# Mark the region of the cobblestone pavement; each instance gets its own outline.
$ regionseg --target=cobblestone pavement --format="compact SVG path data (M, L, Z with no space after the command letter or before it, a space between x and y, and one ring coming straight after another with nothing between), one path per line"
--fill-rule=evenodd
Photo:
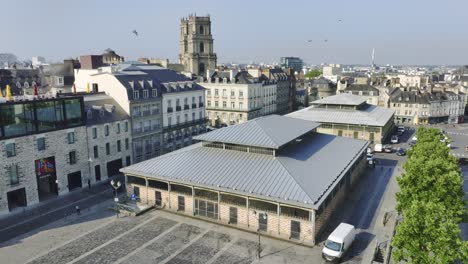
M257 255L258 235L203 221L162 211L154 211L141 216L133 218L116 218L107 214L104 219L89 220L91 221L99 221L97 225L86 233L77 233L75 237L68 236L69 240L52 247L44 247L42 252L33 251L30 255L35 257L28 261L15 261L15 263L41 264L90 263L172 263L228 264L271 263L322 263L320 252L320 247L310 248L261 236L262 245L261 250L262 258L258 260ZM14 254L18 249L18 245L11 249L0 243L0 260L7 254ZM42 237L43 233L38 232L32 236ZM55 232L53 228L46 232ZM51 242L43 241L47 244Z
M91 232L69 243L50 252L45 255L30 262L30 264L59 264L66 263L84 254L93 250L97 247L107 242L121 234L126 232L148 219L148 215L143 217L135 218L130 221L116 221L97 230Z

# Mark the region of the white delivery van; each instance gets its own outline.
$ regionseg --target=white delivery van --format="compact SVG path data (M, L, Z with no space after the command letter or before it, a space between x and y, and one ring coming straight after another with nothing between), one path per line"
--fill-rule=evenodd
M355 227L352 225L344 223L341 223L330 235L326 241L324 247L322 251L322 256L325 260L329 261L333 261L341 259L344 254L350 247L355 238Z
M375 144L374 148L374 152L383 152L383 145L381 144Z

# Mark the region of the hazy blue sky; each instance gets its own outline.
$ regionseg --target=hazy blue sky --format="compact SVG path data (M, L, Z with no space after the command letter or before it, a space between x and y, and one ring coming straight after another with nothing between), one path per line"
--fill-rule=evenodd
M376 49L376 64L468 64L468 0L435 1L431 0L323 0L271 1L173 0L158 1L142 0L1 0L0 52L12 52L22 59L37 55L55 60L87 54L99 54L105 49L110 47L128 60L140 57L166 57L173 61L177 60L179 44L179 28L180 18L191 13L211 15L215 51L218 55L218 62L234 61L239 62L277 62L281 56L299 56L309 63L318 64L324 62L370 64L372 47ZM135 28L140 35L137 39L132 33Z

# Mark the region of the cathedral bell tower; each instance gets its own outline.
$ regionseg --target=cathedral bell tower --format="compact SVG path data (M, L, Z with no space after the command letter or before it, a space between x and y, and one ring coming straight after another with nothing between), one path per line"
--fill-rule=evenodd
M189 17L181 19L181 37L180 41L179 62L180 64L184 65L185 71L193 73L200 76L206 76L206 70L214 70L216 66L217 57L213 50L213 38L211 34L211 22L209 16L201 17L194 15L189 15Z

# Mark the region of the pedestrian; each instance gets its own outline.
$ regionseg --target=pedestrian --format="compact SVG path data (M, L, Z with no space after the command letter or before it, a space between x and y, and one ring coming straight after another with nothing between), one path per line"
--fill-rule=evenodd
M88 188L91 189L91 181L92 180L88 179Z
M75 208L78 216L79 214L80 216L80 208L77 204Z

